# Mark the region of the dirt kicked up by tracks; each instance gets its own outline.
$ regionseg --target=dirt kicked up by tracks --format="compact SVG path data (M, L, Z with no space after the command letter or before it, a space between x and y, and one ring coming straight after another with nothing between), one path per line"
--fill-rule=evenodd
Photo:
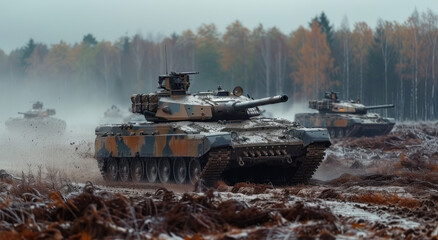
M278 188L270 186L244 183L228 186L219 182L216 187L203 192L170 191L164 188L153 189L109 187L88 183L78 185L55 177L45 178L38 175L23 175L16 178L4 173L0 185L0 238L17 239L51 238L56 239L68 238L79 239L114 237L133 239L161 238L202 239L306 239L310 238L331 239L381 238L414 239L436 238L438 234L438 165L435 145L438 136L435 124L398 125L391 135L372 139L363 138L336 143L328 152L327 159L318 171L321 180L312 180L309 184ZM339 171L330 171L335 168Z

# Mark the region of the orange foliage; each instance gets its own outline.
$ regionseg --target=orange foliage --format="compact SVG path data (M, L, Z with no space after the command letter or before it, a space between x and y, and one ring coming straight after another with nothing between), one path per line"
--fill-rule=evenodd
M331 83L329 77L334 70L334 61L330 54L330 50L326 41L325 34L321 32L316 21L313 23L310 31L306 32L306 40L300 51L299 70L292 75L300 85L301 84L302 88L309 98L316 99L319 92L328 89Z

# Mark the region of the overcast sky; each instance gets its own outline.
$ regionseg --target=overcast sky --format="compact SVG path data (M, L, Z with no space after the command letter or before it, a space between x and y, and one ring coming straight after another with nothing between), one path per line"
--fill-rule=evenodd
M438 0L306 0L302 1L292 0L146 0L0 0L0 48L7 53L14 49L24 46L31 37L37 42L52 44L64 41L70 44L81 41L85 34L92 33L99 41L103 39L112 42L125 35L132 36L138 33L147 36L151 34L156 38L190 29L194 31L203 23L214 23L222 34L225 30L226 26L236 20L240 21L251 30L261 22L265 28L276 26L284 33L290 33L301 25L306 26L310 19L324 11L335 28L339 28L343 18L347 16L351 29L356 21L364 21L374 28L378 19L391 20L403 22L411 15L415 8L420 12L425 12L428 8L438 14Z

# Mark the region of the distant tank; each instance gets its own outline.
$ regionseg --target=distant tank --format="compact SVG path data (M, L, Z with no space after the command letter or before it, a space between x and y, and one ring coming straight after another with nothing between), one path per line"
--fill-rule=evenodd
M6 126L9 130L18 131L22 131L30 133L41 134L60 134L64 133L66 126L65 121L58 119L53 117L56 113L55 109L43 109L43 102L38 101L33 104L31 110L24 112L17 112L24 116L21 118L11 118L4 122Z
M331 145L327 129L317 129L301 128L295 123L281 119L262 117L258 106L288 101L287 95L282 95L253 100L242 95L243 91L242 87L237 87L231 92L220 88L216 90L190 94L188 90L190 83L189 76L198 72L172 73L168 75L159 76L159 89L156 93L131 95L132 112L142 114L147 121L142 123L103 125L96 128L95 155L101 172L105 180L111 182L157 182L164 183L171 181L181 184L186 183L196 183L201 178L204 185L211 186L220 179L229 184L243 181L281 185L303 183L310 179L324 157L324 151Z
M116 105L111 105L111 107L107 109L104 113L104 117L100 119L100 123L103 124L110 124L119 123L119 124L124 122L127 116L127 113L129 112L123 111Z
M306 127L316 127L327 128L332 138L355 137L360 137L365 136L370 137L388 134L394 126L395 122L394 118L386 118L382 117L376 113L368 113L368 110L387 108L394 108L393 104L370 106L366 106L357 101L343 101L339 100L336 92L326 92L324 100L313 100L309 101L309 108L318 110L320 113L301 113L295 115L295 121Z
M120 110L116 105L112 105L110 108L105 111L104 116L106 118L122 118L122 115Z

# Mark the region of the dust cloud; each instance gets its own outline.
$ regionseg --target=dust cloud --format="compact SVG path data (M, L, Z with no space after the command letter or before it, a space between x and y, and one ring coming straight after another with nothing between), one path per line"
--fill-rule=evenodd
M312 110L308 108L308 103L306 102L290 102L293 100L289 100L288 102L270 105L266 105L260 108L264 110L265 110L264 115L268 117L274 117L286 119L292 121L296 120L295 119L295 114L300 113L314 112Z
M65 88L58 85L29 83L15 84L5 82L0 89L0 168L19 176L22 172L26 173L30 171L34 172L40 169L44 172L56 170L63 172L71 180L77 182L91 181L97 183L102 181L96 162L93 157L94 151L95 127L104 122L104 112L114 104L127 114L130 101L128 97L124 103L113 101L96 91L96 94L91 94L85 85L83 93L79 88ZM66 122L66 128L64 134L49 133L41 129L32 129L12 130L5 127L5 122L12 118L24 118L17 112L24 112L30 110L35 101L42 101L45 108L57 110L54 118L60 119Z

